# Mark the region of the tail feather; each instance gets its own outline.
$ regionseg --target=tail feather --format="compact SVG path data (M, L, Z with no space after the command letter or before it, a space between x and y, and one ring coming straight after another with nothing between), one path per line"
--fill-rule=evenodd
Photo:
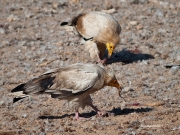
M11 92L12 93L16 96L13 101L14 102L16 102L26 97L28 97L28 95L34 94L45 93L45 90L52 86L54 84L53 80L56 78L50 75L52 74L45 74L37 78L35 78L27 82L28 83L21 84L14 88Z
M68 25L68 22L63 22L59 25L61 26L65 26Z
M63 22L59 25L61 26L65 26L67 25L71 26L75 26L77 23L80 17L81 17L86 14L79 14L79 15L75 17L69 22Z
M25 84L21 84L16 87L11 91L12 93L15 92L23 91L24 89Z
M14 103L27 97L28 96L24 97L16 97L13 99L13 103Z

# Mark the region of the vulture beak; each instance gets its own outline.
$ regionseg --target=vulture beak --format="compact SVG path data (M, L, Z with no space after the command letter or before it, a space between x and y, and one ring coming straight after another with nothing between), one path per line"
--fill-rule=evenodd
M108 86L116 87L118 90L121 90L121 87L116 79L112 80L112 81L108 83Z
M108 51L108 58L110 58L115 47L114 48L114 44L110 43L106 43L106 47Z
M121 97L126 103L126 101L121 95L122 87L121 87L116 79L112 80L108 85L109 86L116 87L118 89L118 93L119 97Z

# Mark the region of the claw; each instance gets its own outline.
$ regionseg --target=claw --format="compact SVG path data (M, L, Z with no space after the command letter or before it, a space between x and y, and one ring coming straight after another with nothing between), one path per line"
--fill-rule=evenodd
M103 111L98 111L97 114L97 116L103 117L107 117L110 116L109 112Z

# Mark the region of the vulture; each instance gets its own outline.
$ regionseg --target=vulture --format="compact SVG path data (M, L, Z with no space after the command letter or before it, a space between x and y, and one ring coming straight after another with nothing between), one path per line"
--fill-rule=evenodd
M86 42L85 45L85 50L89 52L91 59L92 59L103 64L105 64L106 60L107 60L107 56L105 56L105 53L108 52L108 58L112 55L113 51L118 44L120 40L120 37L119 37L121 30L121 28L117 20L110 15L105 13L99 12L91 12L87 13L84 13L80 14L75 17L69 22L63 22L59 25L64 26L73 26L78 33L84 38Z
M78 110L80 106L83 110L86 106L89 106L93 108L97 113L97 114L101 116L104 115L104 112L99 110L96 106L93 105L90 95L91 94L101 89L105 86L110 86L115 87L118 89L119 95L121 91L121 87L118 82L113 71L109 70L105 70L105 69L96 64L90 64L76 63L78 64L74 64L54 69L39 76L28 81L28 82L21 84L14 88L11 92L12 94L16 95L16 97L14 97L13 102L17 102L19 100L26 97L26 96L36 94L50 94L52 98L57 98L61 100L67 100L70 108L74 110L75 111L75 115L74 119L76 120L83 119L83 117L81 117L80 118ZM20 94L17 96L17 93L22 93Z

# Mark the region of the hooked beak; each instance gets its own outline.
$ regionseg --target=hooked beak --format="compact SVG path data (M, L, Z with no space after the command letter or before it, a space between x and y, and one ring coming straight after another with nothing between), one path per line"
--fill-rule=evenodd
M116 87L118 89L118 93L119 97L121 97L124 101L125 103L126 101L121 95L122 88L117 81L118 80L114 80L112 81L107 85L109 86Z
M107 85L110 86L115 87L119 90L121 90L121 86L119 84L117 80L113 80Z
M108 58L110 58L115 47L114 48L114 44L110 43L106 43L106 47L108 51Z

